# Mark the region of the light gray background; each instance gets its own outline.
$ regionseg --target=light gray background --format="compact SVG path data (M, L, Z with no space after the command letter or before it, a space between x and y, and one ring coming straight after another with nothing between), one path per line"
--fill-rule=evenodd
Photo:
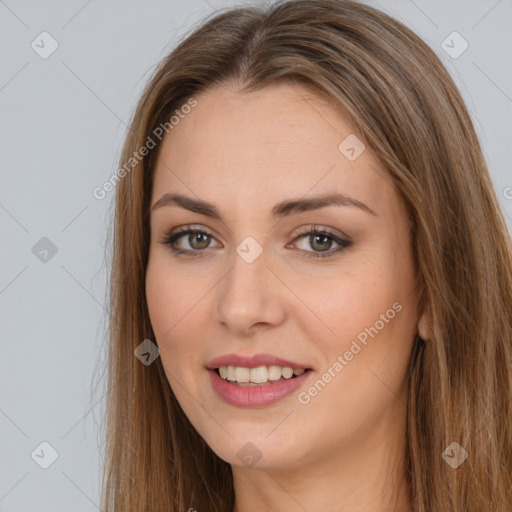
M99 505L102 443L99 435L106 391L101 379L101 360L105 339L105 307L107 270L104 254L113 191L104 200L96 200L91 193L116 171L125 128L143 86L156 64L193 25L214 9L236 4L227 0L152 1L76 0L66 2L0 0L0 64L1 160L0 219L2 242L0 274L0 307L2 318L2 347L0 361L0 512L44 511L97 511ZM448 68L464 96L482 143L508 224L512 227L512 147L510 139L512 106L512 0L383 0L367 2L397 17L430 44ZM48 59L41 58L30 46L43 30L49 32L60 46ZM58 457L48 469L42 469L30 455L45 440L58 452ZM455 30L469 43L469 48L455 60L440 45ZM58 253L42 262L31 250L42 237L50 238ZM37 449L37 461L51 460L48 448Z

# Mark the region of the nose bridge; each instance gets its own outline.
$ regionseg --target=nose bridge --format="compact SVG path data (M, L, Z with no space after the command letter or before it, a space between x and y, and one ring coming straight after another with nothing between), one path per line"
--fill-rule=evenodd
M232 260L232 266L228 273L217 297L217 310L218 320L237 330L246 331L254 324L278 322L283 311L274 288L279 284L272 281L276 280L272 272L266 267L269 263L269 250L265 249L252 237L246 237L235 249Z
M270 273L267 268L268 262L268 249L265 250L261 244L252 236L248 236L240 243L235 248L235 253L232 259L232 267L227 277L228 283L225 291L236 298L245 302L258 302L260 294L265 291L267 281Z

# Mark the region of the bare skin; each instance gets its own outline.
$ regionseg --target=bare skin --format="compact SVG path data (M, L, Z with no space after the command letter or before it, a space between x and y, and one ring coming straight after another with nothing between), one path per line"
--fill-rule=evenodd
M213 451L232 466L236 498L234 512L276 511L411 512L411 506L405 470L405 437L408 364L416 332L428 339L425 314L418 319L414 268L407 217L392 181L368 147L352 162L337 147L354 130L334 107L299 86L279 85L251 94L240 93L231 85L196 95L198 105L164 138L155 175L151 205L167 193L178 193L215 204L222 216L222 221L172 204L152 209L150 253L146 279L146 291L150 317L169 383L185 413ZM212 358L230 353L249 356L264 352L304 364L313 370L299 391L275 404L259 408L236 407L223 401L212 388L206 365ZM306 198L335 192L344 194L368 207L333 205L276 219L271 216L272 206L284 200ZM206 233L203 237L185 234L173 244L190 253L202 251L200 258L173 253L164 238L187 224ZM235 250L248 236L256 240L263 252L249 265ZM248 467L237 454L250 441L262 455L255 465ZM355 355L344 357L361 334L372 326L378 330ZM316 226L351 244L343 246L332 239L301 234ZM330 369L331 379L318 393L307 390ZM346 363L340 371L333 369L339 355ZM331 253L325 258L307 257L319 253Z

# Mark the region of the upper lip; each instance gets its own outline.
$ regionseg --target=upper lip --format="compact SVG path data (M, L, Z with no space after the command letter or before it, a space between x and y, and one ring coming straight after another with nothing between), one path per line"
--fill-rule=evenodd
M269 354L257 354L250 356L242 356L235 354L227 354L215 358L206 365L209 370L214 370L222 366L231 366L251 368L255 368L261 366L272 366L289 367L293 369L311 369L308 365L294 362Z

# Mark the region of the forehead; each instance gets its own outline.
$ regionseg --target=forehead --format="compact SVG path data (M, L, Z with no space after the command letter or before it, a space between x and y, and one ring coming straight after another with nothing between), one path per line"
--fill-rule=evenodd
M163 140L154 178L154 196L171 191L190 192L203 199L221 203L224 199L239 212L248 202L259 211L265 204L272 205L284 197L301 197L311 193L337 192L347 194L371 205L374 211L382 208L393 192L391 179L378 161L363 144L362 138L333 106L307 89L295 85L281 84L271 86L253 93L241 93L230 87L220 87L196 95L197 104Z

